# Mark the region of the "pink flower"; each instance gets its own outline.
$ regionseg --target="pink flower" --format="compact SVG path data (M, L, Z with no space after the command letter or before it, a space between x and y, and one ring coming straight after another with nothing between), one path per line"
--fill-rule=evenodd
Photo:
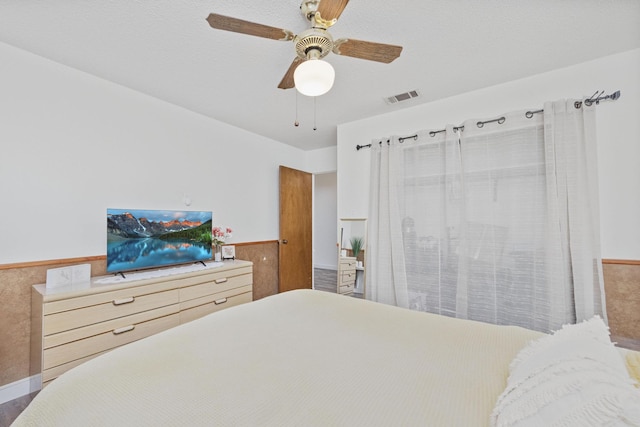
M217 226L212 228L212 243L215 245L220 245L224 244L226 240L232 237L232 229L229 227L225 227Z

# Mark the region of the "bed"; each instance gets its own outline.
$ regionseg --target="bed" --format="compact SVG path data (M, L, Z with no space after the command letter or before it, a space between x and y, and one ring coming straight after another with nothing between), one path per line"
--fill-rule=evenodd
M520 425L524 418L507 419L511 424L502 423L497 407L510 405L509 399L514 393L509 391L515 361L527 366L525 350L535 363L540 363L540 352L557 353L556 349L540 344L541 340L554 336L510 326L499 326L423 313L319 291L299 290L287 292L221 311L122 347L91 360L65 373L40 392L15 422L14 426L85 426L89 425L150 426L168 425L173 426L331 426L378 425L465 426ZM640 353L616 349L609 341L609 348L626 374L616 398L620 404L619 419L640 423L640 413L634 421L633 408L637 402L640 410L640 393L631 375L640 367Z

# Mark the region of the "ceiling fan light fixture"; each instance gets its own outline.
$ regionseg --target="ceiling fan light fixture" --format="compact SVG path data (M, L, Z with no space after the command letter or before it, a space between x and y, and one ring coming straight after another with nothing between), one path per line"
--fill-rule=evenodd
M332 66L327 62L320 59L309 59L298 66L294 72L294 80L296 89L302 94L308 96L319 96L325 94L332 88L335 78L335 72Z

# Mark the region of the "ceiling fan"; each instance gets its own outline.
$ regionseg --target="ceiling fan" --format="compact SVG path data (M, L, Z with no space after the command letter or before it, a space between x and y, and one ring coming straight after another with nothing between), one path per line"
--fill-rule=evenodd
M335 74L331 65L321 59L330 53L386 63L390 63L401 55L402 46L391 45L344 38L334 40L327 30L337 22L349 0L304 0L300 6L301 13L312 24L310 28L297 35L291 31L212 13L206 18L212 28L283 41L294 41L296 56L277 88L287 89L296 87L304 95L317 96L327 92L333 84Z

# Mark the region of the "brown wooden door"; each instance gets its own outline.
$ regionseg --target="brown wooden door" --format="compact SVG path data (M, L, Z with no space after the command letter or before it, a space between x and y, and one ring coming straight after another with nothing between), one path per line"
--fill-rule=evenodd
M280 166L279 170L280 178L280 221L279 226L280 230L279 261L279 293L295 289L312 289L312 174L282 166Z

